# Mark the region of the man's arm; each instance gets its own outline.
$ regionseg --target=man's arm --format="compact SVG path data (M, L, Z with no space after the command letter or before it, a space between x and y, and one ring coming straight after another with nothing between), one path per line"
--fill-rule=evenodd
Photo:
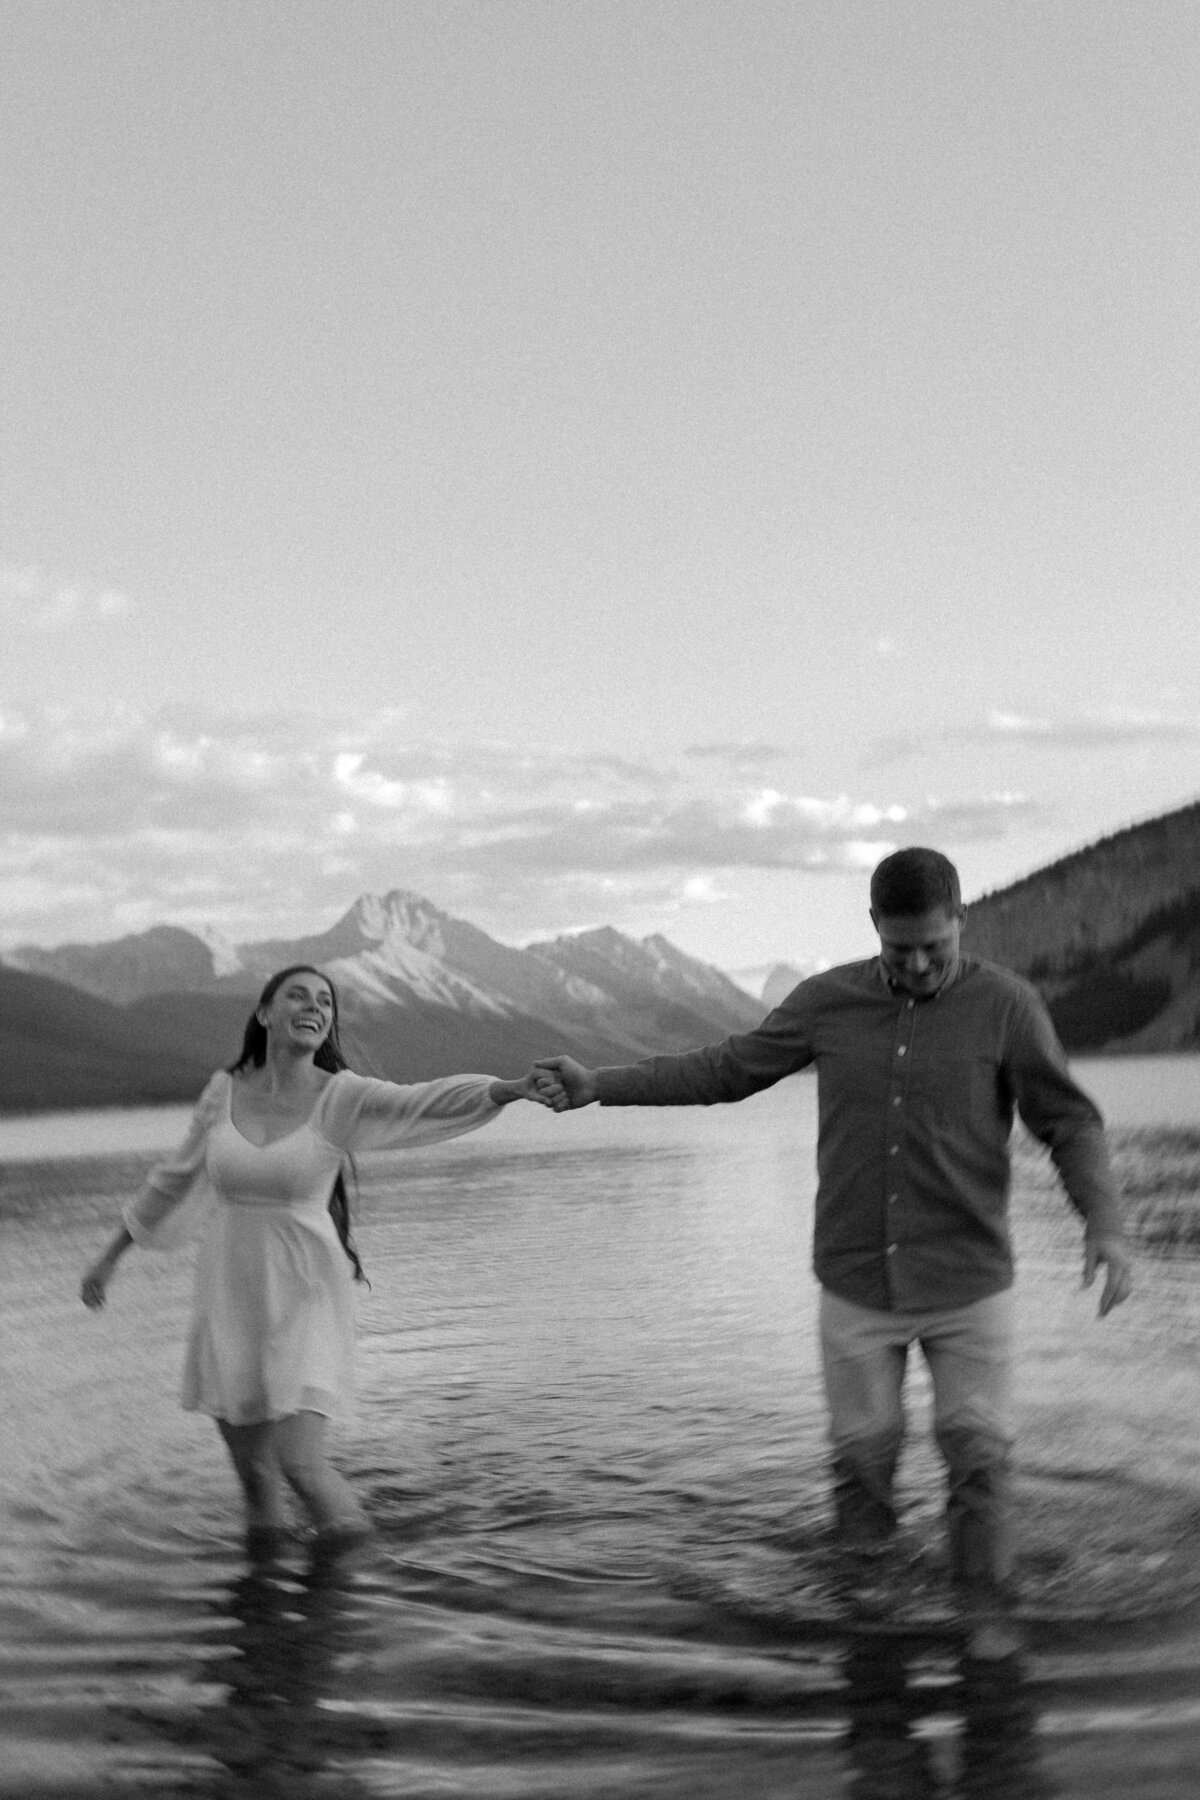
M1125 1239L1121 1204L1098 1109L1074 1080L1046 1008L1037 995L1030 994L1011 1037L1008 1071L1021 1118L1035 1136L1047 1146L1071 1202L1085 1219L1083 1287L1091 1287L1102 1264L1107 1272L1098 1310L1102 1318L1130 1295L1133 1278L1133 1262Z
M740 1100L807 1066L813 1059L810 1007L803 983L753 1031L728 1037L716 1044L685 1053L648 1058L635 1063L592 1069L564 1056L539 1059L535 1067L549 1105L560 1111L586 1106L598 1099L603 1105L706 1105Z

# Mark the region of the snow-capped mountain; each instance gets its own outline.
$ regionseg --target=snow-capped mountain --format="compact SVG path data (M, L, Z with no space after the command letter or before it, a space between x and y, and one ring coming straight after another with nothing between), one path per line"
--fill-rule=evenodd
M409 890L394 890L385 896L363 895L327 931L299 938L265 940L235 946L176 927L162 926L111 942L46 949L25 945L4 957L9 966L56 979L122 1005L158 994L215 991L253 993L271 972L289 963L310 961L323 968L360 1008L424 1005L497 1018L518 1014L575 1025L604 1016L611 1021L676 1009L710 1028L735 1029L756 1021L762 1009L722 973L656 936L638 942L609 927L519 949L504 945Z
M656 1040L667 1034L673 1048L690 1046L735 1031L748 1029L759 1021L764 1009L719 970L689 956L658 935L638 942L608 926L528 946L529 953L558 971L567 983L601 997L600 1005L622 1018L626 1028Z
M384 896L363 895L326 932L233 946L216 936L163 926L107 943L15 950L2 959L12 970L45 978L114 1005L156 1043L176 1045L181 1054L228 1062L235 1054L249 1005L270 972L294 962L311 962L329 972L342 997L344 1021L362 1052L361 1065L401 1080L475 1067L507 1074L520 1072L532 1056L560 1051L601 1063L694 1046L756 1024L764 1009L719 971L685 954L659 936L639 942L607 928L517 950L412 892L396 890Z
M271 940L245 945L240 952L243 964L259 981L288 963L310 961L325 969L337 984L368 1007L419 1002L469 1012L504 1013L503 996L471 965L481 958L457 958L447 944L460 924L421 896L398 889L385 896L363 895L327 932L295 940ZM502 956L504 948L479 931L476 935ZM461 926L463 933L474 933L475 927Z

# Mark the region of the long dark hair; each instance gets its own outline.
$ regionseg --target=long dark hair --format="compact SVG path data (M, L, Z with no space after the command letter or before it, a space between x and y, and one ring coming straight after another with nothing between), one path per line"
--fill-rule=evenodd
M333 1073L350 1067L340 1042L338 998L336 988L323 971L312 965L300 964L288 966L272 975L264 987L246 1025L240 1055L227 1071L235 1074L249 1067L262 1068L267 1057L268 1032L257 1014L269 1005L280 987L292 976L301 973L313 973L328 986L332 999L332 1022L329 1032L313 1056L314 1067ZM367 1279L352 1236L349 1197L343 1170L339 1168L329 1202L329 1209L340 1241L353 1266L356 1282ZM347 1155L347 1162L354 1173L353 1158Z

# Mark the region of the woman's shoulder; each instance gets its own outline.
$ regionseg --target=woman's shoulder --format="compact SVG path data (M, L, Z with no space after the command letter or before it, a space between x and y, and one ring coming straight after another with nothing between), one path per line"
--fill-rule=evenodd
M321 1113L331 1107L340 1110L367 1096L374 1088L384 1085L373 1078L361 1075L347 1067L331 1072L317 1071L325 1077L317 1101L316 1110Z
M364 1121L375 1109L373 1104L377 1090L385 1089L390 1085L375 1078L361 1075L349 1069L341 1069L330 1074L315 1104L310 1123L320 1136L342 1150L353 1148L354 1140Z
M232 1084L232 1076L226 1068L220 1068L211 1075L195 1102L194 1116L207 1125L215 1119L223 1108Z
M331 1072L317 1071L325 1077L323 1092L328 1092L335 1088L341 1091L365 1090L374 1085L374 1078L361 1075L349 1068L342 1068Z

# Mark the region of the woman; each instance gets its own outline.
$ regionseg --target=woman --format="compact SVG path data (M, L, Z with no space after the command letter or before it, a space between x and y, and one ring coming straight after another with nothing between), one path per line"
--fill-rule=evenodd
M486 1124L514 1099L542 1100L531 1075L515 1083L472 1073L407 1087L351 1073L339 1045L337 991L321 970L297 964L270 978L248 1023L239 1060L213 1076L198 1101L189 1131L175 1157L154 1168L105 1253L83 1278L82 1298L89 1308L102 1307L113 1270L131 1243L169 1251L182 1243L201 1210L205 1215L183 1379L183 1407L214 1416L245 1494L251 1551L259 1555L277 1550L286 1532L283 1482L297 1494L315 1528L317 1549L336 1550L370 1537L370 1527L349 1485L327 1461L326 1438L331 1418L345 1411L352 1391L353 1281L363 1274L350 1234L343 1166L355 1152L398 1149L454 1136Z

